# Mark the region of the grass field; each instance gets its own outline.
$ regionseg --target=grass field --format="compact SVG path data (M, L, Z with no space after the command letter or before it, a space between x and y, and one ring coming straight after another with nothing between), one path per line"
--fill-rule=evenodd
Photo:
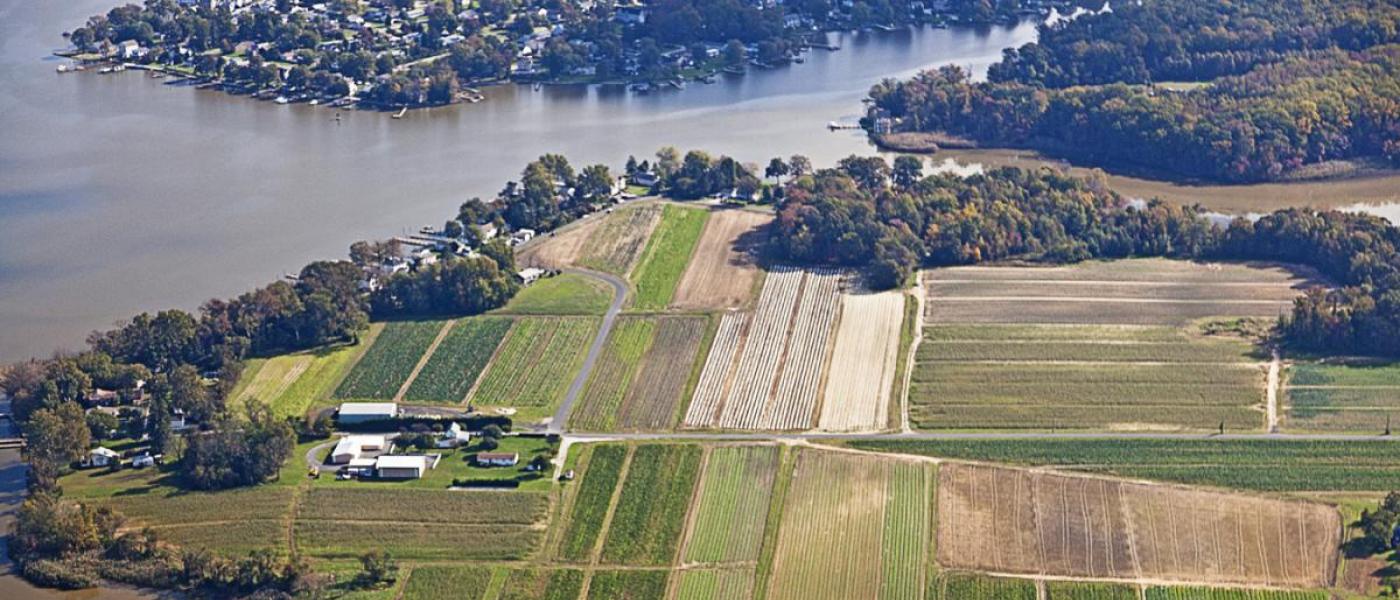
M1381 491L1400 489L1400 464L1396 463L1397 446L1391 442L1250 440L1161 440L1143 439L1091 440L1013 440L855 441L849 445L862 449L1034 466L1047 466L1128 477L1233 488L1273 491Z
M932 579L927 596L928 600L1037 600L1037 592L1034 584L1027 580L990 577L971 573L953 572L945 572Z
M1319 364L1304 363L1295 365L1289 369L1289 384L1297 386L1353 386L1400 387L1400 364L1349 365Z
M414 567L401 595L403 600L451 600L480 598L484 594L491 579L491 571L484 567L436 566Z
M579 251L576 264L591 269L623 276L628 275L635 265L653 231L661 220L662 204L646 203L617 209L604 217L602 222L591 231Z
M1046 583L1047 600L1137 600L1138 594L1135 587L1120 584L1067 582L1050 581Z
M227 402L229 406L239 407L254 401L271 406L310 366L314 358L311 354L297 353L262 359L251 359L247 361L236 386L230 393Z
M778 448L773 446L720 446L710 450L696 502L695 514L683 559L685 563L731 563L757 560L763 535L777 469Z
M1146 589L1145 596L1147 600L1328 600L1332 597L1326 592L1301 591L1239 590L1213 588L1201 588L1173 587L1167 588L1155 587Z
M558 553L560 559L573 562L585 562L590 558L600 536L610 503L621 476L621 471L629 451L626 446L602 445L585 450L591 453L587 460L582 480L574 494L571 508L563 525L562 539Z
M909 390L910 421L920 429L991 429L1156 431L1263 430L1267 352L1242 337L1204 334L1196 321L1208 317L1271 317L1284 310L1305 280L1277 267L1256 267L1234 264L1211 265L1162 260L1128 260L1055 267L958 267L924 272L926 307L924 335L917 352Z
M610 570L595 572L590 580L587 597L588 600L655 600L665 597L669 572L662 570Z
M563 273L556 276L542 279L524 288L504 307L495 312L516 315L604 315L612 300L613 292L609 285L595 278L574 273Z
M662 218L652 234L632 278L636 291L632 308L643 311L664 309L669 305L676 292L676 287L694 252L709 215L707 210L666 205L663 210Z
M734 569L722 570L707 570L683 570L676 575L679 579L675 596L676 600L741 600L752 597L753 575L751 571Z
M490 360L497 347L512 326L510 319L488 318L459 319L444 338L407 390L404 399L413 402L431 402L458 403L465 399L468 392Z
M615 421L624 397L632 383L644 354L651 345L657 326L656 318L638 317L624 317L617 321L606 342L602 353L585 387L581 405L570 415L571 427L587 431L609 431Z
M696 483L701 457L701 447L690 445L658 444L638 446L635 451L602 550L602 560L608 564L654 566L670 565L675 557Z
M395 396L444 325L444 321L394 321L387 324L374 342L336 389L334 396L341 399L390 399Z
M582 588L584 572L572 569L520 569L510 571L498 600L577 600Z
M596 318L574 317L526 317L518 320L505 339L495 358L487 369L471 399L472 403L479 406L505 406L519 408L536 408L539 414L549 413L561 401L570 382L581 368L589 345L598 330L599 322Z
M253 359L230 397L230 405L235 406L253 399L263 402L279 417L303 416L313 409L329 405L333 391L360 356L372 345L385 326L381 323L371 324L358 345L339 345L263 359Z

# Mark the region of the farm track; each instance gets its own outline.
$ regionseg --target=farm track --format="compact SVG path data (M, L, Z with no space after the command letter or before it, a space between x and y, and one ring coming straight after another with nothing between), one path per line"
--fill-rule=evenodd
M628 289L627 282L616 276L600 272L578 269L567 269L571 272L600 279L611 285L614 291L613 300L603 318L602 323L585 357L582 367L569 386L563 399L548 426L548 431L552 433L562 433L575 403L581 394L603 350L607 338L612 330L626 297Z

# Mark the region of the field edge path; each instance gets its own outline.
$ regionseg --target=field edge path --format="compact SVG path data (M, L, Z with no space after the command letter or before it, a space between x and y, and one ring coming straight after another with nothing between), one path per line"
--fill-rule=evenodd
M562 433L573 406L580 396L585 385L603 350L608 337L625 300L629 288L627 283L619 277L609 274L580 268L568 268L563 271L598 279L608 283L614 289L614 297L603 319L601 326L588 350L583 366L570 385L563 400L551 420L547 428L548 433Z

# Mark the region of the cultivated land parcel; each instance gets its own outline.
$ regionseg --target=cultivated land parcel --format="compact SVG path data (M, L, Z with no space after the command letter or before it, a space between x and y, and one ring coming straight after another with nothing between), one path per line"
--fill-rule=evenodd
M404 563L393 585L366 591L338 582L332 597L400 599L646 598L691 599L858 598L1144 600L1206 599L1321 600L1339 586L1374 587L1375 579L1338 555L1357 507L1400 485L1400 450L1389 440L1210 439L1210 431L1267 432L1271 353L1234 332L1238 317L1272 318L1287 308L1306 280L1281 267L1134 260L1061 267L962 267L925 272L917 292L867 292L852 272L761 264L752 251L768 213L643 201L592 217L521 248L522 263L571 269L533 284L508 306L491 314L448 320L376 323L357 345L254 360L232 401L268 403L285 416L311 414L344 400L392 400L424 410L472 410L513 416L517 432L563 431L558 469L513 490L449 490L453 478L512 475L469 466L475 448L449 451L430 478L409 482L347 482L303 477L314 442L299 447L277 483L229 493L180 493L159 470L75 474L62 483L70 496L115 507L173 541L235 555L266 547L308 558L321 570L352 578L359 553L383 547ZM1280 431L1379 432L1400 383L1400 371L1386 365L1293 363L1283 356L1275 406ZM509 437L502 447L527 457L548 447L543 437ZM609 311L613 283L627 288L620 315ZM1067 428L1109 437L1077 440L1056 435ZM1123 429L1179 438L1113 437ZM936 437L975 429L989 439ZM551 476L569 470L578 477L560 483ZM996 438L1029 431L1045 438Z

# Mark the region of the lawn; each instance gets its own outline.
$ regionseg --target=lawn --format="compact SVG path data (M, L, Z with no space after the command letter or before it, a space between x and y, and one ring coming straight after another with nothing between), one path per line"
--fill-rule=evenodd
M484 567L463 567L428 566L414 568L402 593L402 600L450 600L480 598L484 594L491 579L491 571Z
M341 399L393 399L444 325L444 321L394 321L388 323L372 345L336 389L335 397Z
M1400 489L1400 445L1386 441L1182 440L1118 439L1114 440L982 440L854 441L848 445L861 449L1034 466L1047 466L1127 477L1234 488L1270 491L1376 491Z
M487 365L496 349L511 327L512 320L501 318L485 317L459 320L443 340L408 389L404 397L405 401L456 403L463 401L470 389Z
M651 444L638 446L634 453L602 551L602 560L609 564L653 566L669 565L673 561L685 524L685 518L696 483L702 449L696 445Z
M709 215L706 210L667 205L663 211L662 219L654 231L638 266L633 273L632 280L637 289L633 304L634 310L661 310L670 304L678 283L690 261Z
M593 277L574 273L563 273L557 276L541 279L520 291L506 306L496 311L503 314L528 315L603 315L609 307L613 297L613 289L606 283Z

